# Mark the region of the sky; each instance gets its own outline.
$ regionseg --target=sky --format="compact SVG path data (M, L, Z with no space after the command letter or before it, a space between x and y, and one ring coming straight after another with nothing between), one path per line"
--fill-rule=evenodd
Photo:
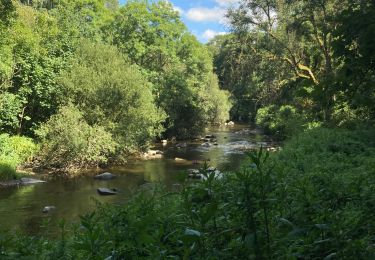
M203 43L205 43L217 35L224 34L229 31L225 18L226 8L233 4L237 0L169 0L173 5L175 9L180 12L181 17L183 21L187 26L191 33L192 33ZM125 0L120 0L121 4L127 1Z

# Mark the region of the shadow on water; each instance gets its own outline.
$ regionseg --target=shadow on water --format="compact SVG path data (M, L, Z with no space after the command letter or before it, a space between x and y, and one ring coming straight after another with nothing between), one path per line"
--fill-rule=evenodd
M154 148L164 151L164 158L146 161L134 160L123 166L105 170L117 175L116 179L109 181L96 180L89 176L84 176L71 179L58 179L37 185L0 189L0 230L19 228L29 234L35 234L43 231L43 223L47 222L56 227L60 219L72 221L78 220L79 216L95 209L96 202L124 204L141 185L150 182L158 182L170 186L175 183L178 173L191 168L199 168L200 166L192 163L196 161L202 162L207 160L210 165L222 171L235 170L239 168L244 158L243 150L250 148L255 142L263 139L262 135L242 135L235 133L245 126L237 126L233 128L224 127L211 129L209 133L216 135L218 146L203 147L201 142L188 143L186 148L178 148L172 144L164 146L157 144ZM117 188L120 193L115 196L99 196L96 191L99 187L110 188ZM57 208L48 214L42 213L43 207L52 205ZM176 156L185 160L175 160Z

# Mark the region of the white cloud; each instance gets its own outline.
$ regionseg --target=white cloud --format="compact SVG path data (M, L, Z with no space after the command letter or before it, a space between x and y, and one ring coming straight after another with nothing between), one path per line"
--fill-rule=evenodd
M192 8L187 11L186 16L188 19L197 22L214 22L225 23L225 16L226 10L222 8L218 7L210 8L199 7L197 8Z
M216 36L219 35L224 35L227 33L225 32L219 32L209 29L207 29L202 35L202 37L206 40L210 40Z
M217 4L219 4L221 6L229 6L234 4L239 1L237 0L215 0Z

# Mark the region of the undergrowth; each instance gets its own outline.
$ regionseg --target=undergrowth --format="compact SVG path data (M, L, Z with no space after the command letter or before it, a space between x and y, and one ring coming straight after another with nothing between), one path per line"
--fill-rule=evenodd
M96 211L81 217L79 225L71 225L61 222L60 226L61 234L59 239L51 240L42 236L32 237L26 235L4 234L0 236L0 259L13 259L25 257L40 259L373 259L375 255L374 241L375 225L375 163L374 134L369 131L360 130L354 131L335 129L314 129L297 136L286 143L282 151L271 155L263 149L248 153L248 159L239 172L226 172L221 179L203 167L202 172L206 177L203 181L191 183L185 180L181 182L178 191L174 192L158 186L149 191L138 193L126 206L100 205Z

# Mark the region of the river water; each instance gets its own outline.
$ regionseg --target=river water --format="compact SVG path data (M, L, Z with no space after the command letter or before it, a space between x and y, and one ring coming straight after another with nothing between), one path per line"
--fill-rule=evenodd
M191 168L199 168L200 166L192 163L196 161L210 160L207 163L221 171L231 171L239 169L245 157L242 150L263 144L264 136L251 132L244 133L243 129L249 129L245 126L237 125L233 127L208 128L207 134L214 134L217 138L218 146L204 147L200 141L187 143L187 148L177 148L175 143L165 145L157 144L154 149L158 149L164 152L163 158L151 160L132 160L124 166L99 171L93 170L87 175L71 179L58 179L35 185L16 187L0 189L0 230L19 229L29 234L36 234L42 231L42 226L49 221L51 228L56 227L59 220L64 219L70 222L79 221L79 216L94 210L97 202L122 204L126 202L140 186L149 183L162 183L170 187L177 182L177 177L179 173ZM120 191L116 196L101 196L96 192L99 187L108 188L115 188ZM117 175L115 179L108 181L95 180L92 176L107 171ZM41 211L46 206L55 206L56 209L46 214ZM180 158L185 160L174 160Z

